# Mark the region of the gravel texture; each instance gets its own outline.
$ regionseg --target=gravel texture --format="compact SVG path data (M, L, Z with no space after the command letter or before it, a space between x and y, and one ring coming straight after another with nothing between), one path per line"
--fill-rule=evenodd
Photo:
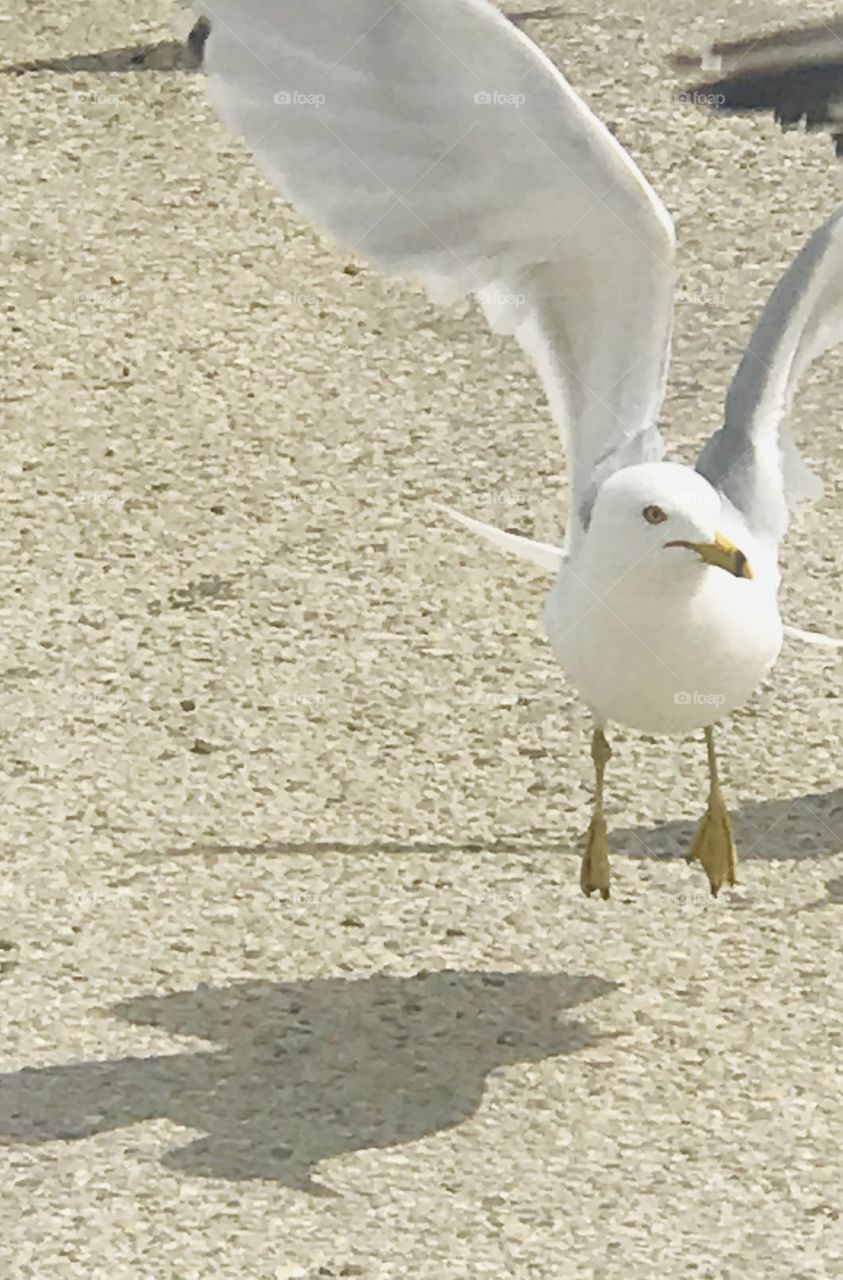
M551 540L563 526L566 492L559 450L536 380L512 344L490 336L471 307L443 312L325 245L290 213L204 106L199 78L152 72L132 77L35 73L3 78L2 648L3 812L0 1274L35 1280L336 1280L654 1280L797 1280L843 1276L840 1171L843 1119L841 680L836 656L788 646L772 681L718 736L743 859L740 888L716 901L684 857L705 802L704 744L614 734L607 804L617 843L612 901L584 900L577 887L578 839L587 824L591 783L587 719L540 637L545 581L442 525L435 500ZM677 456L688 458L717 424L727 380L764 298L789 258L840 197L826 139L781 135L769 121L714 121L673 101L669 51L834 13L833 3L623 1L533 28L645 169L678 221L681 298L666 423ZM843 356L832 353L814 371L799 400L796 428L828 485L823 505L797 515L785 553L787 619L843 633ZM1 24L5 64L131 46L168 37L166 4L34 0Z

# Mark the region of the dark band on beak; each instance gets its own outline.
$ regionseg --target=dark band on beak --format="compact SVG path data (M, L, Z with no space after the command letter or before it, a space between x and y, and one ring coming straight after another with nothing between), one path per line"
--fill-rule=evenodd
M754 575L750 564L744 553L730 540L718 532L712 541L696 543L684 540L677 540L666 543L665 547L682 547L693 551L706 563L725 570L737 577L751 579Z

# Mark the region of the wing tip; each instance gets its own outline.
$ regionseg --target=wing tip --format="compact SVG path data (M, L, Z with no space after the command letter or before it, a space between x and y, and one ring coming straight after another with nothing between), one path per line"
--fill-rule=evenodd
M785 624L782 629L785 637L814 647L838 649L843 648L843 639L838 639L821 632L801 629Z
M451 517L468 530L484 539L497 549L554 574L558 573L565 558L564 550L554 545L537 541L518 534L514 534L460 513L455 509L440 503L433 503L435 508Z

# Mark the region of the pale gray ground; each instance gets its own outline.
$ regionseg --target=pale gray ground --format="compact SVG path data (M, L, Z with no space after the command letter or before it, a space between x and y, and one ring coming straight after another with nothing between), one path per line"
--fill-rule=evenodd
M586 718L539 634L545 581L440 527L433 500L549 538L561 530L565 492L558 446L534 378L512 344L491 338L475 314L434 311L411 289L358 273L291 215L205 108L196 78L151 74L129 79L35 76L4 80L2 625L4 822L1 1130L0 1273L16 1277L425 1280L698 1277L777 1280L843 1275L840 1169L843 1061L843 815L840 666L835 656L788 646L773 680L719 737L744 860L739 891L710 901L702 873L682 861L704 803L704 748L615 733L609 797L618 846L612 902L585 900L577 889L577 838L587 825L591 782ZM726 381L769 286L840 195L826 140L782 137L771 122L713 122L676 104L663 77L669 49L835 12L836 4L660 0L589 6L539 34L644 167L678 220L682 299L666 423L682 457L716 426ZM792 623L843 630L843 354L825 359L799 400L798 431L828 482L824 505L798 517L786 547L786 609ZM38 1L2 23L5 62L117 46L167 32L167 5Z

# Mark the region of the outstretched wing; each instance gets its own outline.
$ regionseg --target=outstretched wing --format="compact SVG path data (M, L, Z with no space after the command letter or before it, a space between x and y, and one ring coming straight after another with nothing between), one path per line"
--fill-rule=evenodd
M707 73L707 78L680 94L681 100L694 101L723 113L772 112L783 128L792 128L804 121L807 130L825 129L833 135L838 156L843 154L843 21L838 20L812 27L786 30L742 41L717 43L702 56L681 55L673 59L674 65L684 71L692 69Z
M226 123L244 137L268 175L294 205L345 247L365 255L387 272L416 278L436 301L475 295L495 330L514 334L535 364L566 445L573 495L569 530L576 537L595 482L620 447L626 462L658 453L656 426L670 337L673 294L673 231L669 216L628 155L587 108L546 56L487 0L218 0L197 6L212 23L205 53L211 99Z
M843 341L843 205L839 206L825 224L816 230L776 286L765 307L728 392L724 425L705 446L696 468L743 512L754 531L777 541L786 530L788 502L801 496L816 496L821 487L802 462L785 422L800 380L810 363L831 347Z

